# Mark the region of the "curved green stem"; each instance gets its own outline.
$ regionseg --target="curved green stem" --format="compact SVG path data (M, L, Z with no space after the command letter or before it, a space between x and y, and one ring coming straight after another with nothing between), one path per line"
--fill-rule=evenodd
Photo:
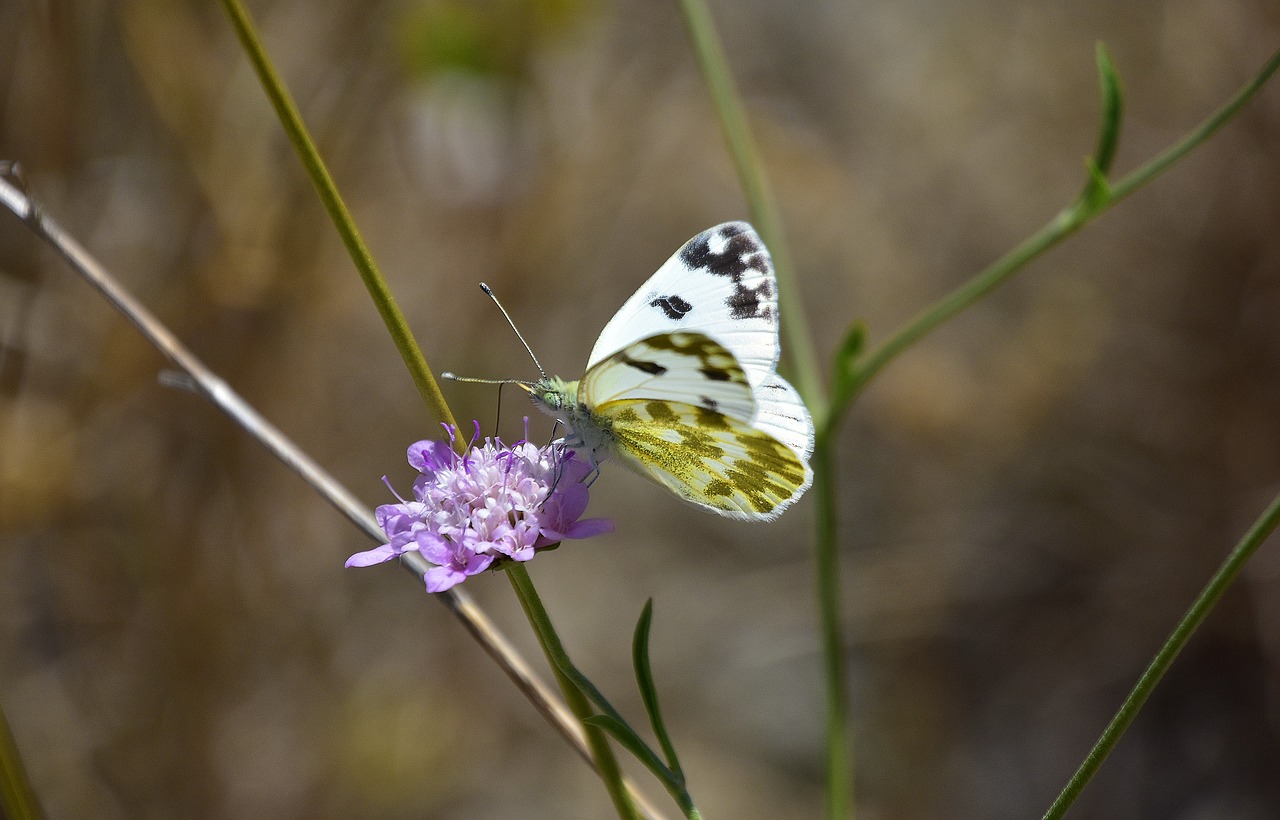
M456 422L422 353L402 313L344 203L287 89L277 73L262 43L251 18L239 0L223 0L223 5L242 44L279 119L352 259L401 356L424 400L437 419L456 427Z
M583 728L597 768L619 816L628 820L639 820L640 815L623 781L621 772L604 731L584 721L594 714L589 701L583 693L560 669L554 658L558 655L567 655L550 619L523 564L514 561L504 569L553 671L570 708L583 724Z
M1158 176L1197 147L1231 119L1246 104L1251 100L1280 68L1280 50L1277 50L1254 78L1237 92L1234 96L1198 126L1181 139L1112 186L1111 197L1113 202L1123 199Z
M1228 556L1184 615L1136 684L1083 762L1044 816L1048 820L1056 820L1063 817L1109 754L1170 666L1215 605L1255 552L1280 523L1280 495L1278 495Z

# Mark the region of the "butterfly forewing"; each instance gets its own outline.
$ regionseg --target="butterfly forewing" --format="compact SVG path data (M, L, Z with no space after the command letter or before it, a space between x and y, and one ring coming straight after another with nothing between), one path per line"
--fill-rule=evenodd
M609 402L621 399L674 401L722 413L749 423L757 413L752 390L745 373L733 355L719 343L700 333L661 333L635 342L591 367L579 384L578 394L579 402L596 409Z
M732 353L754 387L774 373L779 354L776 284L770 255L753 228L743 221L721 224L694 237L675 253L623 306L603 330L587 362L590 367L639 340L660 332L693 331L712 337Z
M754 520L772 520L801 495L813 480L807 463L790 448L773 437L727 415L676 401L626 399L608 402L594 412L610 422L621 460L692 503L734 518Z

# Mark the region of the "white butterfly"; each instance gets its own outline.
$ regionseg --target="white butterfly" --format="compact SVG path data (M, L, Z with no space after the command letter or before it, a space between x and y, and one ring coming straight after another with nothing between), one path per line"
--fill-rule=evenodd
M569 382L550 376L525 386L536 404L568 426L567 444L583 452L594 467L614 453L628 466L699 506L736 519L772 520L804 493L813 480L808 461L814 442L813 420L796 390L775 372L779 351L776 282L769 253L750 224L735 222L712 227L687 242L628 300L604 328L591 353L583 379Z

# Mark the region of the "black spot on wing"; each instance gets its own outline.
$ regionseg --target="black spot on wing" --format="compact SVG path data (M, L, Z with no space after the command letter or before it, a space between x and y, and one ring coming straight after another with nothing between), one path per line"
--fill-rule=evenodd
M731 223L702 233L688 242L680 254L681 260L691 268L704 270L710 274L729 278L733 284L733 292L726 299L726 305L734 319L759 318L772 319L772 307L767 303L773 299L772 277L768 276L754 287L746 286L742 280L748 270L767 275L771 269L767 250L744 223ZM719 250L713 249L712 244L714 238L723 246Z
M702 374L707 379L713 381L729 381L733 377L731 373L724 369L716 368L700 368L698 372Z
M657 362L635 359L628 357L624 357L620 360L626 365L651 375L661 375L667 372L667 368Z
M671 321L677 321L681 319L692 310L692 305L686 300L677 295L673 294L655 298L648 304L652 307L658 307Z
M714 411L718 410L718 402L713 398L706 396L699 396L699 402L703 408Z
M761 303L772 296L772 290L768 281L760 283L756 288L744 286L739 282L735 283L734 292L725 300L730 310L732 317L736 319L755 318L769 319L772 315L772 309L767 305Z

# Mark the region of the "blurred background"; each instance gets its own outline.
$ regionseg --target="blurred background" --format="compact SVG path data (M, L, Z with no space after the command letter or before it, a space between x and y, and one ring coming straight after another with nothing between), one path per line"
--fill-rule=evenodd
M840 439L842 555L858 798L862 818L1038 817L1055 796L1196 592L1280 486L1280 88L1274 85L1196 154L898 360L852 409ZM600 786L447 613L398 567L343 570L345 556L369 546L357 531L208 404L156 381L167 363L8 213L0 214L0 702L51 817L603 817L611 812ZM476 283L491 282L550 371L577 378L598 331L624 299L690 235L747 212L675 3L568 0L404 0L364 4L261 0L248 5L436 372L531 378L534 367ZM866 320L873 343L1031 233L1077 194L1097 126L1094 41L1107 42L1128 94L1117 172L1127 172L1190 129L1252 77L1280 42L1280 8L1268 1L720 2L711 4L783 212L814 338L826 357L854 319ZM370 505L392 501L380 478L408 487L407 444L437 434L215 2L0 2L0 159L22 161L32 193L199 355ZM819 816L822 778L822 712L807 499L770 526L721 521L614 467L594 487L591 514L613 517L618 533L541 555L530 570L577 661L627 714L643 721L629 666L629 634L646 598L655 598L654 663L666 713L706 817ZM1280 546L1271 540L1223 600L1077 805L1078 817L1265 818L1280 810ZM465 586L543 669L505 578L486 573ZM494 425L493 389L446 384L457 417ZM501 432L513 437L527 406L508 392Z

